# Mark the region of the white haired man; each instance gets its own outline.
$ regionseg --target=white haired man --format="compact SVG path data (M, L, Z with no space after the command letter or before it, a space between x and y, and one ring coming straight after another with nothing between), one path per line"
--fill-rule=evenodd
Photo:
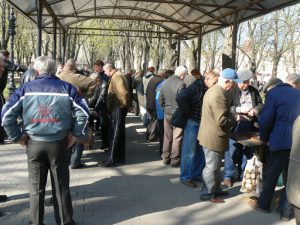
M47 181L47 173L50 171L52 179L54 210L57 224L74 225L71 197L69 189L69 175L67 151L68 147L73 145L75 141L75 137L81 139L86 139L86 128L89 112L85 100L78 93L75 87L68 83L61 80L55 76L56 64L54 60L46 56L41 56L36 59L34 65L35 70L38 75L35 80L24 84L16 90L2 109L2 123L8 135L12 141L19 142L22 146L26 146L29 177L30 205L30 215L29 224L39 225L43 224L44 216L44 205L45 189ZM23 121L23 127L19 126L17 121L20 116Z
M183 128L173 126L170 122L173 114L178 108L178 105L176 101L177 94L181 92L186 86L186 85L183 81L188 73L187 69L183 66L180 66L175 69L175 74L166 80L162 85L159 98L159 102L161 106L164 110L164 133L163 150L162 157L164 166L169 164L173 167L180 167L180 154L182 142L183 134Z

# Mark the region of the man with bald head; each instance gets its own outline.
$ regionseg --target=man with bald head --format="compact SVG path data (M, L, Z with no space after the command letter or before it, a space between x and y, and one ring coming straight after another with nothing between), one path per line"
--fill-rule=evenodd
M94 92L95 86L96 88L96 83L94 79L78 74L75 73L76 65L76 61L73 59L68 59L61 73L56 76L60 78L60 79L69 83L76 87L77 89L83 96L86 99L92 96ZM70 165L72 169L78 169L84 167L84 164L81 163L81 158L84 146L83 144L75 144L73 148L72 153Z

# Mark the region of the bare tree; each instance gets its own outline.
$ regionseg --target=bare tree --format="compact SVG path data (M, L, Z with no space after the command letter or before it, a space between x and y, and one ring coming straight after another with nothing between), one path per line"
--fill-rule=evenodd
M293 19L296 13L295 8L293 7L287 7L289 8L272 13L270 20L271 34L272 34L270 38L270 50L272 58L272 65L273 63L272 72L272 77L277 77L278 63L279 65L280 60L284 53L285 53L292 47L291 42L292 42L295 29L295 27L297 24L298 20Z
M253 79L257 81L256 73L263 58L263 56L267 47L267 42L270 36L269 25L267 17L260 17L246 22L240 26L240 34L244 35L243 41L237 46L240 51L248 58L249 62L249 68L254 75Z

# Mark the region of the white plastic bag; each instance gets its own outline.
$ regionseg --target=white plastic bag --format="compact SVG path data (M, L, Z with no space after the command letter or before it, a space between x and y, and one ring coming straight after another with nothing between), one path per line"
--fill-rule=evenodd
M259 197L262 187L262 176L263 164L261 163L256 155L254 155L251 159L247 160L247 163L244 171L242 183L240 192L241 191L242 192L250 193L251 195L252 196Z

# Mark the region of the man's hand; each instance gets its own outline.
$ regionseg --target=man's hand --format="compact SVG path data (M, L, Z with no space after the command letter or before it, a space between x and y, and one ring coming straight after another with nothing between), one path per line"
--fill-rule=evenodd
M67 147L68 149L74 145L75 143L76 138L71 134L68 134L67 138L68 146Z
M240 121L241 119L241 118L240 114L236 113L234 113L233 116L236 122Z
M25 134L24 133L18 143L23 146L26 147L29 139L28 135Z
M252 109L249 110L248 115L248 116L253 117L256 115L256 110L252 108Z

